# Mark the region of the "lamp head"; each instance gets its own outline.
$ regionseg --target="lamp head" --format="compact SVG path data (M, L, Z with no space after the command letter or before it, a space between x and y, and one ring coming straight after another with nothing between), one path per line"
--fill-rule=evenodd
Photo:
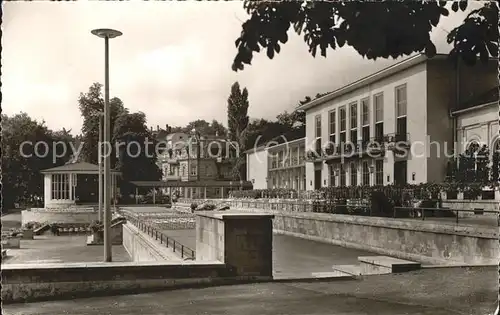
M91 31L92 34L97 36L101 38L114 38L122 35L122 32L116 30L103 28L104 29L95 29Z

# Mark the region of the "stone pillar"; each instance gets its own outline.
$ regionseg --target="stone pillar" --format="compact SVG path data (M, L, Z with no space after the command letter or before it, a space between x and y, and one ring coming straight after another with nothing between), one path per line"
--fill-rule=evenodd
M254 279L272 279L272 221L274 215L266 214L222 211L215 212L203 212L197 213L196 224L196 260L203 261L220 261L225 263L229 269L230 276L250 277Z
M75 200L73 193L73 174L71 173L68 174L69 188L69 199L71 200Z

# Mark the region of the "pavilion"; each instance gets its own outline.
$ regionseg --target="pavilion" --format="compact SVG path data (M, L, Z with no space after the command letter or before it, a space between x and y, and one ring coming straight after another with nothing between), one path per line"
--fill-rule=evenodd
M98 177L99 169L98 165L85 162L78 162L76 163L71 163L41 171L44 176L44 208L61 208L75 205L78 203L98 204ZM115 170L111 170L111 196L115 196L118 191L117 186L117 177L120 176L120 172Z

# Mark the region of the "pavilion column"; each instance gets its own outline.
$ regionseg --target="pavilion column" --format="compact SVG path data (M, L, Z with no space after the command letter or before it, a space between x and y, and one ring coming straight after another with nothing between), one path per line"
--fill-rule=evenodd
M223 200L224 196L224 186L222 186L221 189L221 197Z
M207 197L207 188L205 185L204 190L204 199L208 198Z
M155 204L156 198L156 189L157 188L153 187L153 204Z
M70 173L66 176L68 176L69 186L69 198L70 200L74 200L73 191L73 175L74 174Z
M136 187L135 192L136 205L137 203L138 205L138 187Z

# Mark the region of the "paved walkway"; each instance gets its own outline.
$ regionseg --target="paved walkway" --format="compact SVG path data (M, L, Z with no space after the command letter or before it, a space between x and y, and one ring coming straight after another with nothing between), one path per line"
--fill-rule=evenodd
M168 314L191 315L220 315L225 314L252 315L256 314L269 315L398 315L406 314L419 315L485 315L494 310L498 292L497 285L497 267L472 269L460 268L450 268L428 269L410 273L366 277L361 280L301 283L271 283L225 286L200 289L186 289L134 295L113 296L35 303L3 305L3 313L9 315L47 315L60 314L83 315L161 315Z
M7 249L8 258L1 262L3 264L34 263L52 263L75 262L95 262L102 261L104 249L102 245L87 246L86 243L87 236L53 236L49 234L47 235L35 236L35 240L21 240L21 249ZM113 261L122 262L131 260L123 245L116 246L112 246L112 255Z

